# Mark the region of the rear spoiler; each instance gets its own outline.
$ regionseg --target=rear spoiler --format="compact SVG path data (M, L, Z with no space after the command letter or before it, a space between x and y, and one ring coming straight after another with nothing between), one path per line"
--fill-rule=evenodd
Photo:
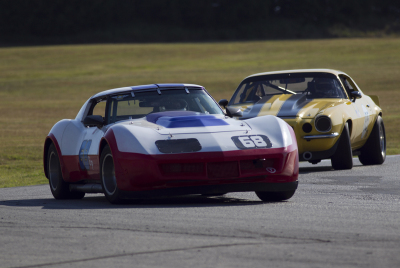
M378 107L379 105L379 97L376 95L368 95L374 102Z

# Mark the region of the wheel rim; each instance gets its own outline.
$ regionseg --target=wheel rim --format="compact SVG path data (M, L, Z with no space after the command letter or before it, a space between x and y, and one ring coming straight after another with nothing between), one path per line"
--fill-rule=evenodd
M108 195L113 195L115 192L117 188L117 184L116 180L114 167L113 158L111 154L107 154L104 158L103 160L102 167L102 178L104 189Z
M385 134L384 129L382 125L383 124L379 124L379 134L380 144L381 152L382 156L385 156L386 151Z
M59 170L59 164L58 159L54 151L53 150L50 154L49 159L49 165L48 163L49 171L49 177L50 187L54 190L56 190L58 186L59 182L59 175L60 177Z

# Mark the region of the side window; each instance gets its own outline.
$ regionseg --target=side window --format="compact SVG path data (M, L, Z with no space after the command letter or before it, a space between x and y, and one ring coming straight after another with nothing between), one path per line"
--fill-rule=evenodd
M348 82L349 86L351 89L351 91L359 91L357 87L351 78L348 77L346 80Z
M348 96L350 96L350 93L353 91L358 91L357 88L352 81L352 80L344 75L341 75L339 76L346 90Z
M96 104L93 109L92 114L93 115L100 115L104 118L105 118L106 104L106 100L102 101L101 101Z
M83 116L92 116L90 115L102 116L103 120L103 122L106 118L106 103L107 103L106 99L100 100L96 100L98 101L97 103L95 99L92 99L91 102L88 107L87 114ZM92 126L91 124L88 125Z

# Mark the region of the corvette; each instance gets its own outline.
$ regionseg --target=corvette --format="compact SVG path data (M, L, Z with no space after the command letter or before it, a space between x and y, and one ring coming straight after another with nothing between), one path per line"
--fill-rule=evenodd
M249 76L242 81L229 102L225 98L218 103L222 106L244 110L242 119L254 118L267 115L274 115L286 121L295 131L298 144L299 156L300 161L308 161L316 165L322 159L331 159L333 168L339 170L353 168L353 155L358 155L360 162L365 165L382 164L386 157L386 139L383 119L378 97L373 95L369 96L365 95L350 76L340 71L325 69L306 69L304 70L292 70L260 73Z
M240 116L241 112L236 109L226 109L227 115L202 86L187 84L154 84L148 85L118 88L101 92L88 99L78 113L75 119L61 120L53 126L45 140L43 159L45 175L49 180L50 189L55 199L82 199L86 193L104 193L110 203L120 203L127 199L137 199L189 194L220 195L230 192L254 191L262 201L279 201L291 198L297 189L298 181L298 154L295 134L291 127L279 118L270 115L241 121L230 117Z

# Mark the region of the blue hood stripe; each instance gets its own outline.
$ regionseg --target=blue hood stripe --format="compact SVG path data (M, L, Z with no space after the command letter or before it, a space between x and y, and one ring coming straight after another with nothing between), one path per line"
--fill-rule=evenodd
M150 114L146 116L147 121L151 122L164 127L169 128L178 128L193 127L197 127L218 126L229 125L224 119L218 118L213 115L204 115L193 112L163 112L157 113Z

